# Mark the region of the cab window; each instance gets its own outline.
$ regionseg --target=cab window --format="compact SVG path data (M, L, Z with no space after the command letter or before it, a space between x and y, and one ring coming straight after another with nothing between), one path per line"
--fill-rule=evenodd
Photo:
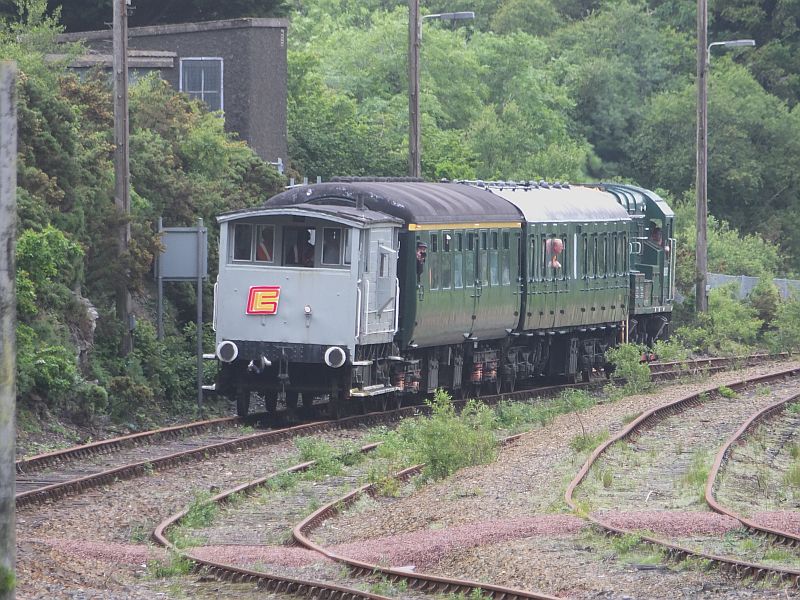
M344 246L343 233L341 228L329 228L325 227L323 231L322 264L327 265L338 265L342 264L342 257Z
M270 225L260 225L256 227L256 237L255 260L258 262L273 262L274 258L274 227Z
M248 261L252 260L253 227L251 224L237 224L234 228L233 251L233 261Z

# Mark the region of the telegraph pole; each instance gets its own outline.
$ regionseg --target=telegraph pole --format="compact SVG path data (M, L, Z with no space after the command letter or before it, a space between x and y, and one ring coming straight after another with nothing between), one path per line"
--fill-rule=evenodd
M707 78L708 74L707 15L707 0L698 0L697 9L697 152L696 177L696 313L708 311L708 305L706 293L707 283L707 157Z
M15 594L15 439L16 361L15 323L16 319L15 275L16 179L17 130L16 113L16 65L12 62L0 61L0 600L14 600Z
M131 0L113 0L113 43L114 95L114 135L115 203L122 221L118 233L118 254L120 258L126 257L131 239L130 217L130 201L128 97L127 40L127 7ZM116 292L116 313L123 326L123 336L120 348L120 356L127 356L132 350L132 330L131 297L128 287L129 274L127 270L120 277Z
M419 118L420 104L419 90L420 86L420 74L419 69L421 37L421 19L419 9L419 0L409 0L409 38L408 61L408 73L409 127L409 177L420 177L421 171L421 139Z

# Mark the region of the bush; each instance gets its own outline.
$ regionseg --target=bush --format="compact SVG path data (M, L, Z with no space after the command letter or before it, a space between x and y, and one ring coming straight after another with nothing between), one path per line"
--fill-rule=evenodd
M735 286L729 285L711 291L709 297L709 310L696 316L697 321L695 325L681 327L676 330L676 337L683 341L695 351L701 353L731 355L746 353L752 350L763 323L757 316L757 311L750 304L738 301Z
M624 388L626 392L634 394L646 391L651 385L651 376L649 366L641 361L641 356L649 350L644 346L635 344L623 344L614 348L609 349L606 353L606 359L615 366L613 376L614 380L625 379L625 384Z
M33 329L20 323L17 328L17 395L23 398L35 396L44 401L49 408L62 408L66 401L73 398L80 380L76 358L70 349L58 344L43 344Z
M786 351L792 352L800 350L800 300L794 297L779 303L773 323L775 329L769 332L765 335L765 339L771 350L775 352Z
M104 414L108 407L108 393L104 387L88 382L84 382L79 384L76 390L75 399L67 405L73 421L79 424L89 423L98 415Z
M130 376L119 376L111 378L108 388L109 394L109 404L111 417L117 421L135 421L148 419L147 413L153 400L151 388L137 383Z
M437 390L433 400L427 402L432 411L430 416L404 420L398 428L391 444L398 452L405 453L410 463L425 463L424 475L434 479L443 478L464 467L477 464L485 464L495 457L496 441L492 432L495 422L493 411L480 402L470 400L460 414L456 413L451 396L443 390Z
M690 351L678 341L674 340L664 341L666 340L657 340L653 345L653 351L659 361L670 362L675 362L686 361L689 357Z

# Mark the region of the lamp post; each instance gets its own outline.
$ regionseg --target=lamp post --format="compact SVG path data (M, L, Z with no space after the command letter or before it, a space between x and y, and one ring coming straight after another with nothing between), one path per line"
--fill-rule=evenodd
M419 67L421 38L421 27L423 19L435 19L455 21L474 19L475 15L472 11L430 14L421 17L419 11L419 0L409 0L409 42L408 59L409 138L409 176L414 177L421 177L421 137L419 116L420 102L419 92L420 82L420 71Z
M711 49L715 47L736 47L755 46L755 41L751 39L732 40L712 43L707 46L707 9L706 0L698 0L698 21L697 102L697 118L696 221L696 311L699 313L708 311L708 303L706 294L708 273L707 256L707 169L708 150L707 141L708 132L707 115L707 101L708 77Z

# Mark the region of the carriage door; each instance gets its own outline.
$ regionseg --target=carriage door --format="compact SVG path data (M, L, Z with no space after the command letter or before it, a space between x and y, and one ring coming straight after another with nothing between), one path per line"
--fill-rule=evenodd
M384 227L361 231L366 239L362 247L364 266L361 281L361 289L362 305L360 319L362 324L361 329L360 343L382 343L392 338L397 329L399 286L397 276L398 245L396 228Z

